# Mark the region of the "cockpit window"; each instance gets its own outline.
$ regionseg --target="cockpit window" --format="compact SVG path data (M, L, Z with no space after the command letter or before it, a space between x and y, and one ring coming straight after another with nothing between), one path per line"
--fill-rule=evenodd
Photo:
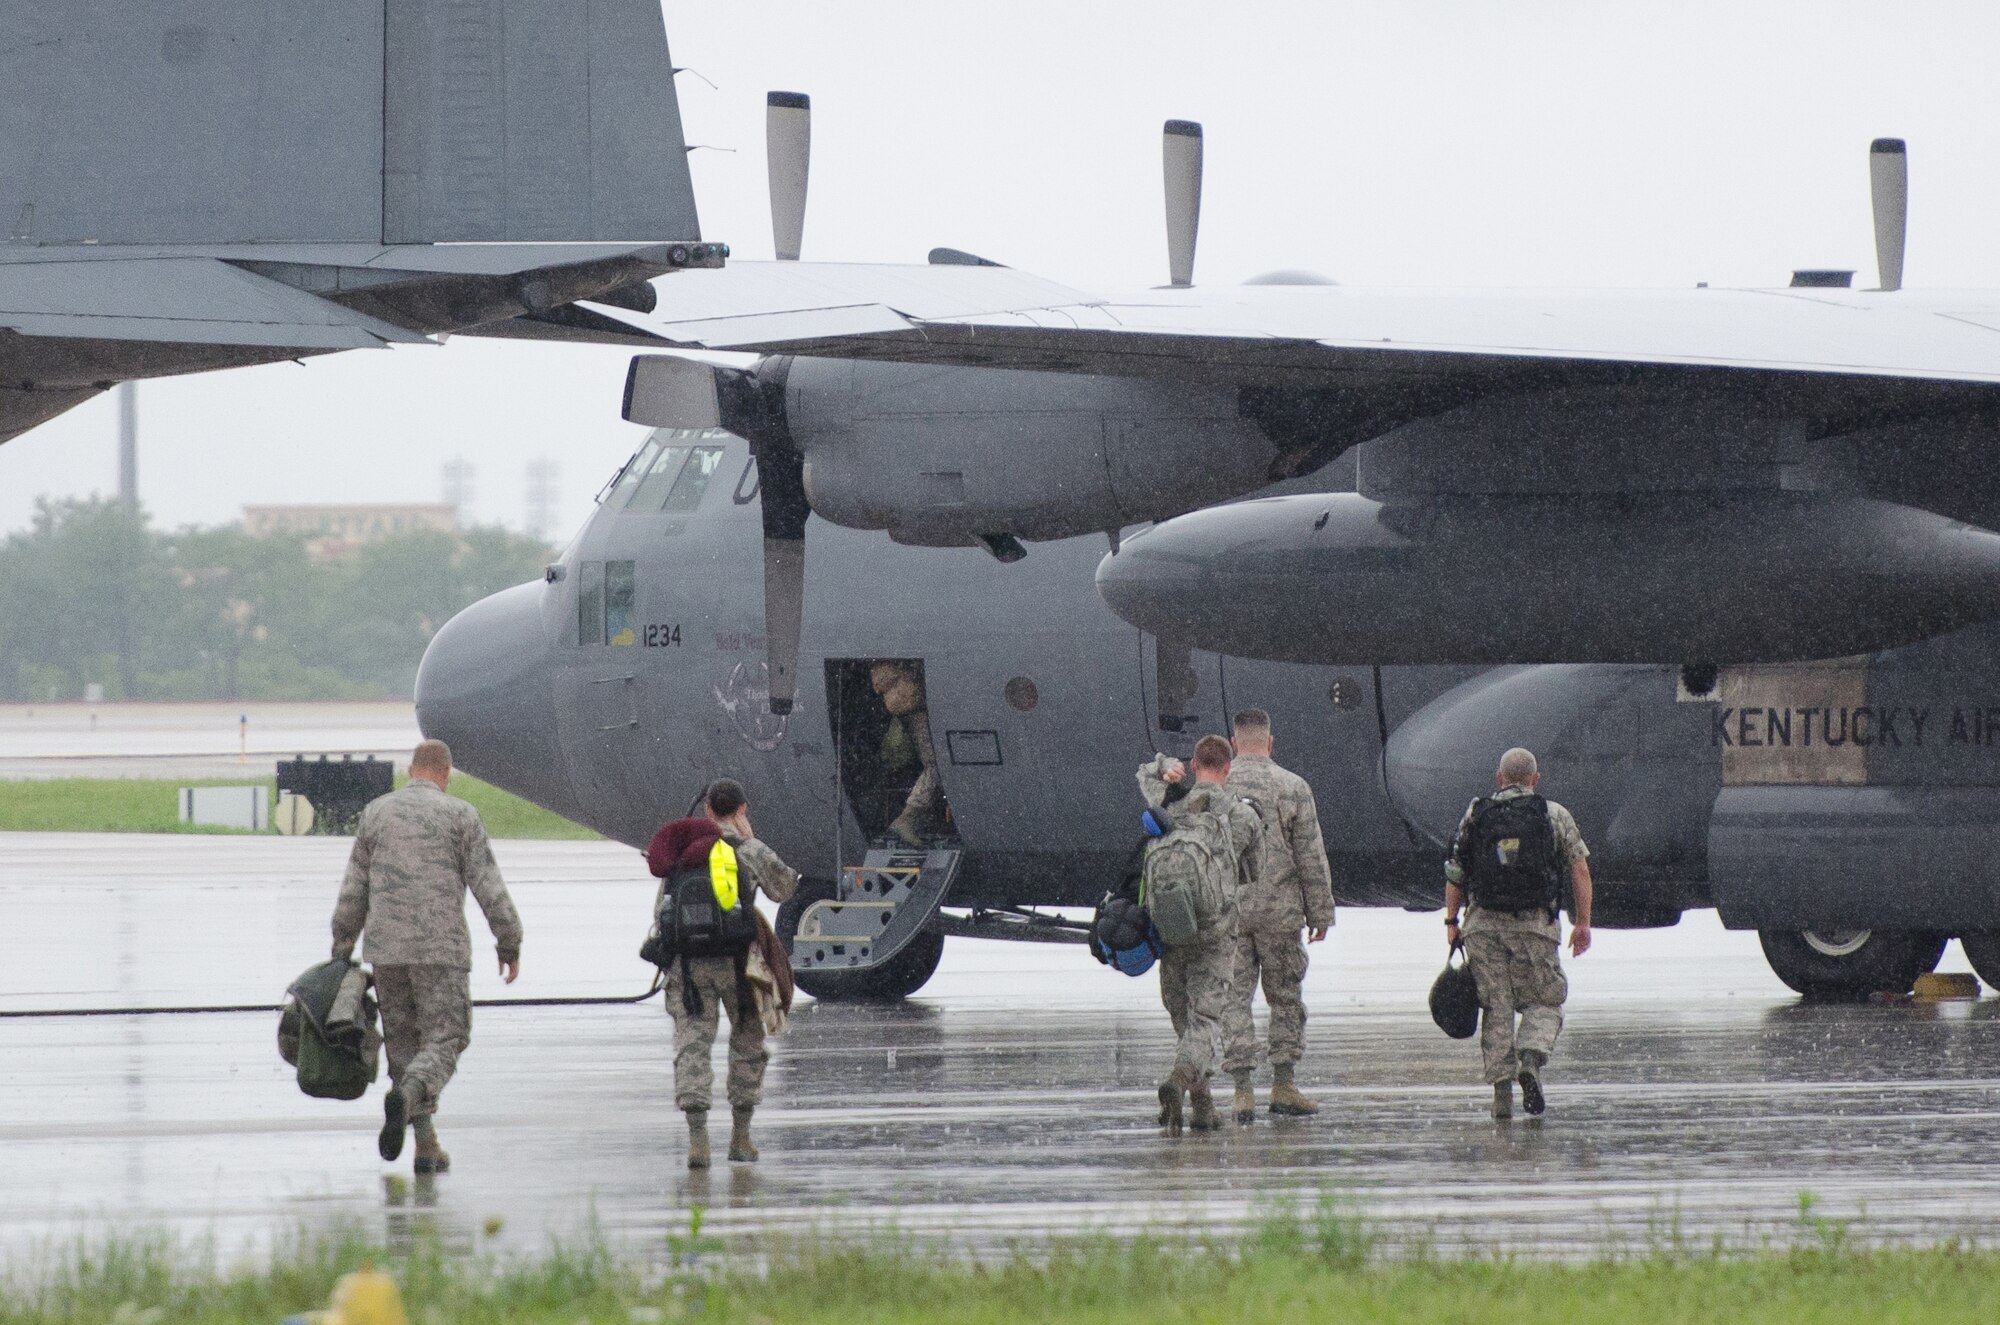
M645 473L649 470L663 443L656 439L650 439L627 463L614 478L607 492L600 494L599 502L614 510L622 508Z
M658 511L671 491L691 448L683 445L666 445L658 449L647 466L642 469L635 467L640 477L626 504L627 509L644 512Z
M722 446L693 446L673 486L668 492L661 509L670 512L686 512L695 510L699 505L710 481L719 467L723 454Z

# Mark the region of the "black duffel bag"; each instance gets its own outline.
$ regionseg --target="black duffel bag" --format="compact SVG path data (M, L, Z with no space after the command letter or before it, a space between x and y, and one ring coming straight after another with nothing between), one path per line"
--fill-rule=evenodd
M1444 969L1433 983L1429 997L1431 1015L1437 1026L1453 1039L1468 1039L1477 1033L1481 1008L1476 981L1466 961L1462 943L1454 946Z

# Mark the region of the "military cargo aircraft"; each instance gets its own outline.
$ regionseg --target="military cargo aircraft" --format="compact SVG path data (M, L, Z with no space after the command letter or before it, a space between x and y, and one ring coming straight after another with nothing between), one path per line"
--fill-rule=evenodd
M446 5L424 0L202 0L166 5L97 0L3 0L0 64L0 336L0 443L123 381L284 360L354 348L426 342L438 332L646 344L655 338L578 305L580 299L651 309L651 278L682 268L721 266L727 246L701 242L660 8L647 0L474 0Z
M1900 291L1907 172L1902 142L1872 145L1880 289L1848 289L1850 273L1803 272L1785 289L1460 294L1353 290L1295 279L1216 292L1191 286L1202 143L1198 126L1170 121L1164 133L1171 285L1121 299L1087 296L945 249L922 269L777 262L681 276L651 330L689 348L757 352L748 368L666 355L634 361L625 415L661 427L604 491L598 512L543 580L478 603L438 633L418 675L419 722L479 774L635 846L723 773L747 782L759 831L813 880L780 915L804 988L821 995L903 996L922 986L949 936L1076 938L1059 908L1089 906L1118 878L1136 833L1133 767L1257 705L1276 715L1282 758L1315 786L1342 903L1438 906L1440 846L1507 746L1526 743L1594 846L1598 925L1668 925L1693 906L1759 932L1775 972L1809 995L1906 988L1958 936L1979 972L2000 981L2000 876L1989 849L2000 821L2000 703L1986 694L2000 638L2000 293ZM788 259L802 234L809 107L803 96L772 94L773 221ZM916 821L909 787L933 769L943 801Z

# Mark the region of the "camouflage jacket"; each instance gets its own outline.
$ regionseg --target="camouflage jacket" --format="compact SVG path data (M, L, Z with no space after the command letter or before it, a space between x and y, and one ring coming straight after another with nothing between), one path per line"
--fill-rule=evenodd
M1258 810L1217 784L1196 782L1191 768L1184 783L1189 789L1168 807L1170 814L1216 811L1226 814L1238 853L1237 894L1230 899L1230 925L1239 927L1245 899L1253 895L1264 865L1264 827ZM1160 755L1138 770L1137 780L1148 805L1167 805L1171 785L1163 778L1168 756Z
M732 833L725 833L724 837L737 852L740 879L748 882L774 902L782 903L790 899L795 892L800 876L782 861L777 853L760 840L741 841Z
M482 820L474 808L425 781L413 780L407 787L372 801L363 812L332 921L333 956L348 958L365 930L365 958L375 965L440 965L471 969L471 947L463 900L468 889L480 904L502 960L517 961L523 937L521 922L494 861Z
M1243 928L1263 933L1295 933L1305 927L1331 927L1335 918L1329 866L1311 787L1304 779L1263 756L1238 755L1232 764L1226 790L1254 802L1262 816L1263 869L1243 906Z

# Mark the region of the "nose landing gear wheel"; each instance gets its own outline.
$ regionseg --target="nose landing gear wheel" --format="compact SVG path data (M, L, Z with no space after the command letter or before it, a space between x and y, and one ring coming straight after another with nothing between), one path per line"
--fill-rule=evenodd
M1877 991L1907 993L1918 975L1934 969L1941 959L1946 939L1930 933L1830 927L1806 930L1759 930L1760 941L1771 968L1785 984L1808 998L1834 1000L1861 997Z
M942 958L944 935L933 932L918 933L901 951L878 967L866 970L832 970L794 971L794 981L798 988L822 1001L894 1002L917 992L935 972ZM773 928L790 954L803 912L819 901L835 898L834 885L824 881L802 879L792 898L780 905Z

